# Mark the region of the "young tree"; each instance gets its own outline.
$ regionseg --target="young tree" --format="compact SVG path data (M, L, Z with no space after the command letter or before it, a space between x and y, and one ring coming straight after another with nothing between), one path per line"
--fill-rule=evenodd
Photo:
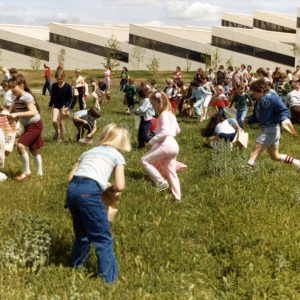
M139 70L140 62L142 62L144 58L145 50L143 48L139 47L137 47L137 46L133 48L131 52L132 57L135 61L136 62L137 70Z
M31 48L30 55L31 57L30 64L32 68L32 70L39 70L41 66L41 55L39 51L34 46Z
M149 64L146 65L146 66L150 72L151 72L153 77L154 77L156 73L159 69L160 65L160 59L154 56L153 57Z
M192 64L189 58L189 52L186 56L186 70L188 73L191 69Z
M295 44L294 43L293 48L292 50L295 57L295 61L296 65L300 64L300 44Z
M63 66L65 61L66 50L62 48L59 50L59 52L57 57L58 65L62 64Z
M116 69L119 65L120 66L119 56L120 48L120 44L119 42L113 34L110 39L107 42L105 46L106 48L106 55L105 59L106 63L102 65L108 65L110 66L112 71Z
M221 56L218 49L216 49L213 53L212 51L211 58L211 63L210 67L214 69L212 70L217 70L218 67L221 63Z
M226 60L225 61L225 65L227 69L229 66L233 66L234 64L232 56L231 57Z

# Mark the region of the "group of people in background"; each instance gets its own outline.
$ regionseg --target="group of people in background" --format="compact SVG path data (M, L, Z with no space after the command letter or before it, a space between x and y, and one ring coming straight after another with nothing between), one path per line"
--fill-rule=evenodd
M222 139L232 141L238 131L243 129L246 124L259 123L261 130L255 142L246 166L251 171L254 167L256 158L266 149L272 159L294 165L299 169L300 161L278 151L280 135L280 123L296 136L290 121L290 110L292 122L300 123L300 93L299 89L300 65L294 72L288 71L282 73L278 66L273 72L268 68L259 68L254 75L251 66L242 65L234 68L230 66L226 69L221 65L216 72L212 69L205 71L199 68L189 85L184 83L182 71L179 66L166 82L165 87L159 90L155 78L148 82L142 81L137 84L134 78L130 76L127 68L123 67L120 80L120 92L127 106L126 115L139 117L138 138L138 149L148 148L139 161L141 166L155 184L156 191L160 192L169 188L175 200L181 201L181 189L177 171L187 166L176 161L180 148L175 138L181 131L176 117L193 117L201 122L208 120L206 127L201 132L203 136L211 140ZM105 207L101 200L106 190L115 196L125 188L124 158L120 151L130 151L131 146L129 133L124 127L111 123L104 127L100 134L98 145L82 154L69 174L66 206L70 211L73 219L75 238L71 254L70 263L71 267L79 267L86 261L91 242L96 250L99 276L107 282L114 282L117 275L116 261L113 252L113 244ZM77 130L76 140L80 142L91 141L97 129L96 121L101 115L100 103L110 100L111 72L109 65L105 67L102 81L91 80L93 103L87 109L85 100L88 94L88 85L80 70L76 68L74 79L70 84L65 81L65 72L61 64L55 71L55 82L51 85L51 69L45 64L43 74L45 81L42 93L50 92L50 100L48 106L52 114L51 120L54 131L53 140L58 141L64 140L65 130L65 119L73 111L73 122ZM43 175L42 160L40 150L43 145L42 135L43 125L38 104L31 92L23 75L18 73L16 69L3 70L4 78L2 82L3 108L8 111L7 117L21 122L24 129L17 142L17 148L23 163L23 170L15 179L21 182L31 176L27 147L34 157L39 177ZM235 116L227 117L232 107ZM79 103L79 111L74 112L77 102ZM108 182L113 174L114 184ZM247 114L252 110L252 116Z

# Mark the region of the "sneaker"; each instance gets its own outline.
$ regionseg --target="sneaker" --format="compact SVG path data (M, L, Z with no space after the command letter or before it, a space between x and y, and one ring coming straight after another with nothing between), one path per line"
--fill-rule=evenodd
M169 188L169 185L167 181L165 180L163 181L162 181L156 184L156 188L157 192L160 192L164 190Z
M0 172L0 182L5 182L3 181L7 180L7 177L4 173Z

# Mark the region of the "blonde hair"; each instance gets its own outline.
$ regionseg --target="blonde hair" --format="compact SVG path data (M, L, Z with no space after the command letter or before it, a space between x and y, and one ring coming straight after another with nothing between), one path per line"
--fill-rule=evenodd
M105 145L113 147L119 150L128 151L128 153L131 149L130 137L128 131L123 127L119 125L114 123L110 123L104 127L100 135L98 142L99 145Z
M171 111L172 110L170 102L168 96L163 92L155 91L150 95L150 99L151 103L153 102L162 103L161 112L167 110Z

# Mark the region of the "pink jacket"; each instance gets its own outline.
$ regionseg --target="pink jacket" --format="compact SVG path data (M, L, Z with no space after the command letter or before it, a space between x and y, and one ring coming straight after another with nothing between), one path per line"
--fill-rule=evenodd
M158 119L158 122L157 127L155 131L155 135L149 142L150 145L154 145L158 142L162 142L166 137L170 136L175 137L180 133L180 129L175 116L172 112L166 110L166 111L162 112Z

